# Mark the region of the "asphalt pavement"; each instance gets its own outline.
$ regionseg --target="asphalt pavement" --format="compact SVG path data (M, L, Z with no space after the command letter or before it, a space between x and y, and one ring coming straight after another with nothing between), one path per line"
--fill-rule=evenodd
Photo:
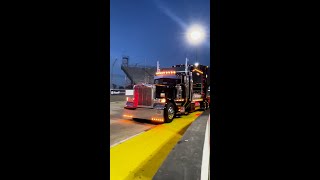
M123 117L123 110L125 103L125 101L112 101L114 102L110 102L110 147L120 143L141 133L149 130L158 125L154 124L153 124L149 121L137 121ZM125 96L121 97L120 95L115 95L118 96L112 99L120 99L125 98Z
M206 126L210 111L206 110L197 120L193 122L181 139L170 153L156 174L153 178L155 180L163 180L161 179L172 180L180 179L187 180L195 180L201 178L201 171L203 151L205 135Z
M119 95L110 95L110 102L125 101L126 101L126 97L131 97L133 96Z

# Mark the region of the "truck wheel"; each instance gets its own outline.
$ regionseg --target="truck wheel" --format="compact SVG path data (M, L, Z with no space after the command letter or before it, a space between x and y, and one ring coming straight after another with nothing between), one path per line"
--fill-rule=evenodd
M168 123L172 122L172 121L174 118L175 114L174 105L172 103L168 103L166 106L166 108L164 112L164 119L166 123Z
M185 115L188 115L191 111L191 107L190 109L191 104L186 108L185 109Z
M205 101L205 110L209 109L209 106L207 101Z
M206 102L203 102L202 106L202 110L205 111L206 109Z
M205 111L206 109L206 104L203 100L201 103L200 101L200 110Z

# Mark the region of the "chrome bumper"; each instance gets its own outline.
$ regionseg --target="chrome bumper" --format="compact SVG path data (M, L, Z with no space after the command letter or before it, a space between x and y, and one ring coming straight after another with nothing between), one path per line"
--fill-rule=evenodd
M133 118L144 119L151 120L160 119L160 120L164 118L164 110L162 109L148 108L144 108L128 109L124 108L123 115L123 117L128 118Z

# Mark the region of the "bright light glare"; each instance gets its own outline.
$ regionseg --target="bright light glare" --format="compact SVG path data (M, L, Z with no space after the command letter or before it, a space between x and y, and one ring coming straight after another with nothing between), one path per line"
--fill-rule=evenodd
M205 32L203 28L200 26L198 25L194 25L190 27L187 31L187 38L190 43L194 45L200 44L204 39L205 37Z
M198 67L199 63L197 62L196 61L195 66Z

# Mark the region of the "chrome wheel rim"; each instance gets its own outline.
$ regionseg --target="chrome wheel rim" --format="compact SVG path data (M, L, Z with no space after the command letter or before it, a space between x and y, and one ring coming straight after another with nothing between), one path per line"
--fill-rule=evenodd
M172 106L170 106L168 110L168 118L171 119L173 118L174 114L174 110Z

